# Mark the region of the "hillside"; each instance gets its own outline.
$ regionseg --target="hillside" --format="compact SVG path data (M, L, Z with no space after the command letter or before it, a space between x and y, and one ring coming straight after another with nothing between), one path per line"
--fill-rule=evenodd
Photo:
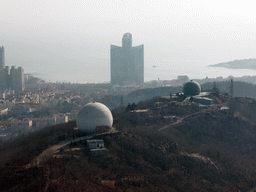
M233 95L236 97L243 97L252 98L256 99L256 85L255 85L248 83L238 81L234 81L233 86ZM228 93L230 89L230 81L224 81L222 82L218 82L216 83L216 87L219 89L220 93ZM206 84L202 84L201 87L203 90L207 90L208 91L212 90L213 86L213 83L204 83Z
M232 69L256 69L256 59L254 58L250 58L252 59L237 60L226 62L221 63L212 65L208 65L211 67L222 67Z
M183 90L182 86L176 87L169 86L165 87L161 87L148 89L144 89L133 91L124 96L124 102L127 103L137 103L141 101L144 101L152 99L155 97L168 96L169 96L171 92L173 94L178 93L183 91ZM237 97L247 97L256 99L256 85L249 83L238 81L234 81L234 85L233 83L234 89L234 96ZM217 81L215 86L219 89L220 93L228 93L230 89L230 80L228 81ZM206 83L200 84L203 91L211 91L213 88L213 82L210 82Z
M173 86L169 87L162 87L152 88L142 89L134 91L131 92L125 95L124 96L124 103L133 103L133 102L137 103L141 101L144 101L149 100L155 97L165 96L169 96L171 92L172 93L182 92L182 88L181 86L177 87L172 87Z
M47 128L40 133L35 133L0 145L0 157L6 156L10 158L0 158L1 171L0 178L0 190L5 191L248 191L256 186L255 177L256 162L255 164L256 152L254 139L256 136L255 115L256 109L256 100L240 98L232 99L221 95L213 98L218 105L207 108L202 108L193 103L164 105L158 108L154 107L154 103L158 99L138 103L139 108L151 108L146 116L137 115L126 110L113 110L114 120L114 125L120 134L110 134L94 137L104 139L108 152L108 157L89 157L80 150L76 150L81 146L67 146L56 156L52 156L37 166L28 166L30 161L37 156L38 147L44 144L43 150L65 135L60 132L64 125ZM66 124L65 133L72 134L72 130L75 124ZM220 111L220 106L230 106L230 111ZM178 119L174 121L164 118L179 115ZM33 144L28 153L24 153L23 147L27 147ZM37 137L43 132L45 136Z

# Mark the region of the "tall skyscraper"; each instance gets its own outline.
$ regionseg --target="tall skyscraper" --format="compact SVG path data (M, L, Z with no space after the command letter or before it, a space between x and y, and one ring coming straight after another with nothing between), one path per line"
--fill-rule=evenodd
M132 36L130 33L126 33L123 35L122 42L122 47L111 45L111 51L110 49L111 59L111 84L114 85L116 84L121 85L136 85L143 84L144 82L144 45L140 45L138 46L132 47Z
M0 92L2 92L8 90L14 90L16 94L18 94L22 91L24 90L24 69L21 67L15 68L15 66L12 66L10 70L9 66L5 66L4 47L2 47L4 46L0 47Z
M9 89L10 85L11 87L10 83L9 68L8 66L5 66L5 69L0 69L0 91L5 91L3 90Z
M5 67L5 58L4 51L4 47L2 47L4 46L0 47L0 69L4 69Z
M15 68L15 66L12 66L10 72L10 81L12 90L14 90L16 94L17 94L24 90L24 69L21 67Z

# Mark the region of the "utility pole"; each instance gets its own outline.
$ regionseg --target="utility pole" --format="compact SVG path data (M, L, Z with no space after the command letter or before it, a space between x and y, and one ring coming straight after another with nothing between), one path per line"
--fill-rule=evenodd
M233 99L233 79L231 79L230 90L230 95Z

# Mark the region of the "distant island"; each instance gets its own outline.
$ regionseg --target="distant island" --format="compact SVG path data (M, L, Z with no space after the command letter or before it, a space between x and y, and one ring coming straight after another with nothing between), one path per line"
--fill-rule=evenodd
M210 67L222 67L232 69L256 69L256 58L250 58L252 59L236 60L227 62L211 65L208 66Z

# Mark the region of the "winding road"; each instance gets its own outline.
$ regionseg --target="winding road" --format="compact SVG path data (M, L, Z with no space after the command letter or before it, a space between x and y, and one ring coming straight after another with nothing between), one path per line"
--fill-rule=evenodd
M93 135L89 135L91 136L86 136L72 139L70 140L66 140L51 146L45 150L38 156L30 162L28 166L33 166L41 164L39 163L43 161L44 161L51 156L55 154L58 150L72 142L76 142L82 140L89 139L93 137Z

